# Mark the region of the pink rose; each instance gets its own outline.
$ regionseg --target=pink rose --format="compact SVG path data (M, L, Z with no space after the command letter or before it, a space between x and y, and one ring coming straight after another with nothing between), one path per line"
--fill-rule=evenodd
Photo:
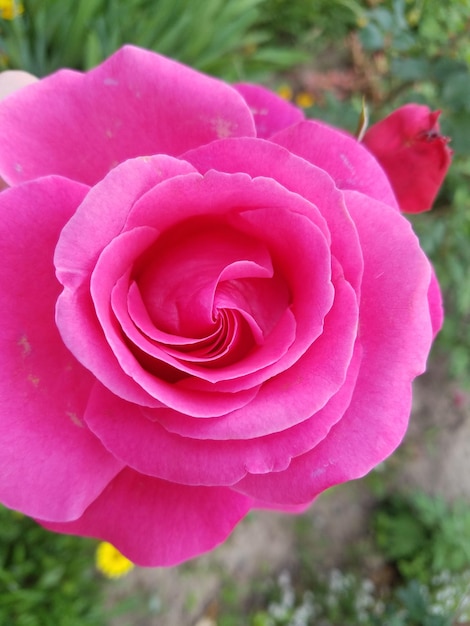
M104 538L140 565L170 565L186 560L221 543L250 508L262 507L293 512L303 510L320 492L337 483L362 476L394 450L404 435L410 410L412 379L424 370L432 339L441 322L439 291L430 266L409 224L401 214L386 175L369 152L352 137L320 123L303 120L302 112L263 89L247 85L234 88L153 53L127 46L88 74L64 70L10 95L0 105L0 175L10 187L1 193L1 343L0 500L56 531Z
M409 104L398 109L386 118L372 126L365 134L363 142L376 157L388 176L401 210L405 212L416 213L430 209L441 186L450 165L452 153L448 146L449 139L441 135L438 122L440 111L432 112L425 105Z

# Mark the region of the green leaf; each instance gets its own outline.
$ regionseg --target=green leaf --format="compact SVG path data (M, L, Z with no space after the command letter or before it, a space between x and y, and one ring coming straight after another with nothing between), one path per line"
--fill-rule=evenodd
M383 32L373 23L368 23L360 32L360 39L363 46L366 50L374 51L383 49L385 46L385 41Z
M423 81L428 79L431 73L432 64L429 59L421 57L417 58L406 58L392 59L390 70L393 76L405 82L412 81Z
M452 73L443 84L442 97L444 102L446 103L455 110L461 110L470 111L470 73L468 71Z

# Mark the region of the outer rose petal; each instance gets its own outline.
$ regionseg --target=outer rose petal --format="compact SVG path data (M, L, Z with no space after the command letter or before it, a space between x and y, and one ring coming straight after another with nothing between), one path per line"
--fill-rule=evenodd
M304 113L298 108L280 97L274 93L264 88L257 85L245 83L240 83L233 86L243 97L249 106L254 118L258 138L266 139L270 137L275 133L305 119Z
M127 468L113 480L96 501L92 503L79 520L65 524L39 522L47 528L54 531L95 537L105 539L113 544L126 556L135 563L142 566L166 566L175 565L212 549L225 540L235 526L251 508L252 500L227 488L219 487L189 487L142 475Z
M286 471L264 476L249 475L238 484L240 491L271 505L300 504L310 501L322 491L336 484L362 476L391 453L401 441L407 426L411 402L411 381L424 370L433 335L428 302L428 293L431 276L431 268L408 222L391 209L355 192L347 192L347 204L358 228L364 252L365 268L362 293L359 340L364 350L362 364L351 405L343 417L324 440L310 452L295 459Z
M67 521L77 518L124 465L108 454L98 441L86 428L82 420L93 378L71 355L62 342L54 322L55 302L60 291L52 263L53 251L61 228L73 213L87 191L86 186L63 179L51 177L2 192L0 196L1 227L0 248L0 309L2 313L0 362L2 373L0 384L1 419L0 424L0 501L27 514L49 520Z
M354 137L320 122L312 121L306 121L286 129L273 136L270 140L285 147L293 153L302 157L326 171L333 178L340 189L359 191L391 206L399 208L391 186L383 170L374 159Z
M416 213L430 209L442 183L450 165L452 152L448 147L448 139L440 135L438 120L440 112L431 112L429 108L423 105L409 104L396 110L390 115L370 128L364 136L363 143L375 156L387 174L392 185L402 211Z
M438 281L433 268L431 266L432 273L428 296L432 327L433 329L433 337L435 338L442 326L444 319L444 315L442 297Z
M159 153L175 156L189 149L222 137L255 135L253 118L243 98L230 86L157 54L127 45L96 68L84 74L67 70L62 70L15 94L0 105L0 176L10 184L49 174L58 174L93 185L119 163L133 157Z

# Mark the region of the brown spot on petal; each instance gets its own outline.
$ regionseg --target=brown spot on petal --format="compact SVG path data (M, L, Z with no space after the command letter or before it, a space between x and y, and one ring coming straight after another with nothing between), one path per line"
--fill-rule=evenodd
M22 351L22 356L24 357L28 356L31 352L31 346L26 335L23 335L17 343L18 346L21 347Z
M36 388L38 387L40 380L40 378L32 374L29 374L27 378L28 381Z

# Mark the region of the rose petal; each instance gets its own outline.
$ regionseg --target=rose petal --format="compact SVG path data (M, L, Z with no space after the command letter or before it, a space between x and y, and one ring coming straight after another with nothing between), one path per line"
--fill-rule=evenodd
M250 344L250 353L246 354L244 349L239 357L240 363L236 360L232 363L231 353L228 349L229 364L224 358L223 349L219 344L224 335L224 329L219 333L210 336L197 344L169 346L146 337L135 325L130 317L127 308L128 282L124 276L113 289L111 299L113 312L119 322L121 330L128 340L127 345L135 346L154 359L151 368L158 376L159 369L164 380L168 375L175 380L183 379L187 375L198 376L205 380L215 380L245 375L252 370L256 371L278 361L286 352L295 339L295 319L290 310L286 310L265 343L254 347ZM121 333L111 331L108 335L110 342L116 343L116 355L123 351ZM172 372L166 373L162 364L166 364L173 368ZM258 294L267 294L263 289L257 289ZM247 333L252 337L251 331L247 328ZM212 349L214 345L219 346L217 350ZM230 303L233 307L233 297ZM108 320L106 327L110 328Z
M431 266L432 273L428 296L433 333L434 339L443 325L444 317L443 305L441 292L438 281L433 268Z
M176 224L201 216L215 220L225 220L229 228L235 228L250 237L256 237L269 246L291 291L291 299L296 311L297 331L295 350L287 354L290 364L302 353L321 332L324 316L331 306L333 293L330 281L331 265L327 243L317 225L318 213L317 208L295 194L291 194L271 179L260 178L252 179L244 174L230 175L214 171L208 171L201 180L195 176L170 180L156 187L135 203L127 224L128 228L145 224L166 232ZM210 388L233 392L236 388L231 384ZM286 361L276 365L278 371L286 366ZM191 383L185 380L179 386L189 388ZM176 411L187 412L180 407L171 405ZM342 198L335 195L333 199L337 204ZM192 388L203 390L207 386L197 386ZM260 381L250 378L255 385ZM266 373L260 372L264 380ZM212 199L209 207L207 198ZM155 205L159 208L158 213L154 209Z
M160 153L175 156L189 149L222 137L255 135L253 118L243 98L230 86L152 52L126 45L96 68L84 74L68 70L62 70L11 96L0 105L0 176L10 184L49 174L58 174L89 184L96 183L118 164L130 158Z
M103 383L122 397L149 406L162 402L174 409L193 415L207 416L222 414L239 407L253 398L253 393L223 394L196 389L192 392L182 384L167 386L150 375L139 377L140 384L151 396L135 395L135 368L127 381L104 340L104 335L93 320L93 308L88 298L87 274L95 256L95 240L101 242L106 237L112 238L121 226L127 210L126 228L131 229L143 224L161 231L166 231L175 223L180 223L190 217L212 214L215 219L236 212L234 207L241 205L246 209L243 220L246 225L252 220L248 210L266 206L267 200L272 207L270 218L266 211L259 217L258 232L263 228L263 237L267 239L266 224L271 223L269 239L276 237L278 246L292 246L290 237L282 236L278 230L281 209L286 203L315 218L315 209L299 197L288 193L273 181L268 179L251 180L247 175L231 176L214 172L209 173L203 178L198 174L176 177L161 183L145 194L130 208L128 203L123 210L117 206L124 203L118 198L127 183L128 188L138 185L127 178L136 169L134 178L139 179L137 169L148 165L136 160L124 164L93 189L63 232L57 251L58 276L67 287L58 302L58 321L64 340L77 358L97 375ZM313 280L306 282L302 277L305 272L311 277L311 269L301 268L291 259L288 266L293 278L289 281L295 291L293 299L298 307L308 307L308 318L303 321L304 328L298 334L298 344L304 350L310 342L321 330L324 316L331 305L332 289L329 280L328 251L313 224L297 212L291 212L289 220L295 224L296 242L316 231L315 244L310 251L304 246L306 260L313 255L316 269ZM113 188L111 182L119 174L120 185ZM84 241L76 241L76 232L82 232ZM211 198L210 212L207 205L207 197ZM316 306L307 305L314 297ZM324 248L325 254L320 254L320 246ZM108 205L110 218L106 215Z
M274 275L269 253L264 243L230 228L223 224L204 221L200 223L185 223L165 234L147 257L145 265L138 278L139 287L149 313L156 326L172 334L193 337L203 336L212 330L214 326L215 303L216 291L225 269L239 261L252 261L250 266L244 266L248 273L240 277L248 277L252 275L269 279Z
M345 208L343 196L337 190L331 177L325 172L280 146L272 143L248 138L238 138L214 142L187 153L184 157L203 174L212 169L229 173L246 172L252 177L271 177L288 190L298 194L322 210L314 217L309 210L309 216L322 231L330 246L332 255L338 260L346 278L359 293L362 274L362 255L356 230L354 224ZM305 132L312 132L312 142L315 135L315 126L305 126ZM296 207L296 211L301 211L300 207Z
M0 424L0 475L0 499L4 504L28 514L50 520L68 521L78 517L122 467L121 463L109 455L87 428L82 419L94 379L72 356L62 343L54 321L56 299L61 288L55 277L52 256L61 229L87 192L86 186L63 179L51 177L19 187L7 190L0 195L2 234L1 238L0 293L2 316L0 361L2 366L0 394L2 409Z
M270 140L285 147L291 152L300 156L328 172L340 189L359 191L389 205L398 209L398 204L387 176L374 158L367 149L353 137L344 132L315 121L305 121L282 131L273 136Z
M80 362L93 371L100 371L107 376L105 384L111 385L114 392L131 401L157 407L161 403L146 392L122 371L109 346L104 340L89 292L89 284L92 271L103 248L123 230L135 199L154 185L168 177L194 171L190 164L162 155L127 161L113 171L89 192L86 198L63 229L56 248L55 261L58 278L65 287L57 302L57 324L66 345ZM90 344L81 339L89 336Z
M169 433L157 423L147 420L138 406L127 403L109 393L102 385L95 386L87 409L86 422L108 450L127 465L144 474L183 484L214 486L231 485L243 478L247 473L262 474L281 471L287 468L293 458L311 449L323 439L335 423L340 420L351 400L361 359L361 351L359 347L348 371L347 381L330 401L311 418L284 431L266 436L249 440L196 440Z
M432 337L432 332L428 302L428 291L431 278L431 268L408 222L392 209L356 192L346 192L347 202L361 237L365 263L361 309L360 339L364 352L361 368L351 404L343 417L324 440L310 452L295 459L285 472L263 476L249 475L236 486L242 492L272 504L300 504L310 501L318 494L332 485L362 476L389 455L401 441L407 426L411 402L411 380L424 371ZM376 297L379 288L381 297Z
M256 127L257 137L267 139L277 132L287 127L304 120L305 116L302 110L278 96L278 95L267 89L258 85L246 83L239 83L234 85L235 89L241 94L247 103L253 115Z
M335 303L326 317L322 334L296 364L271 379L262 385L256 397L242 408L215 419L194 420L190 417L166 409L144 410L144 414L150 419L159 421L169 431L196 438L221 439L244 439L258 437L284 430L307 419L322 408L338 391L346 379L350 365L357 333L358 315L358 307L356 295L349 284L339 277L334 283L335 291Z
M175 565L212 549L225 540L238 522L244 517L251 507L251 499L222 487L190 487L167 482L139 474L127 468L119 474L102 494L84 513L78 520L64 524L40 522L47 528L57 532L70 533L101 538L110 542L132 561L140 566L166 566Z
M397 109L384 119L370 127L364 136L363 143L377 159L386 173L394 190L402 211L416 213L430 209L442 184L451 162L452 151L448 147L449 139L440 134L438 119L440 112L432 112L426 105L408 104Z

